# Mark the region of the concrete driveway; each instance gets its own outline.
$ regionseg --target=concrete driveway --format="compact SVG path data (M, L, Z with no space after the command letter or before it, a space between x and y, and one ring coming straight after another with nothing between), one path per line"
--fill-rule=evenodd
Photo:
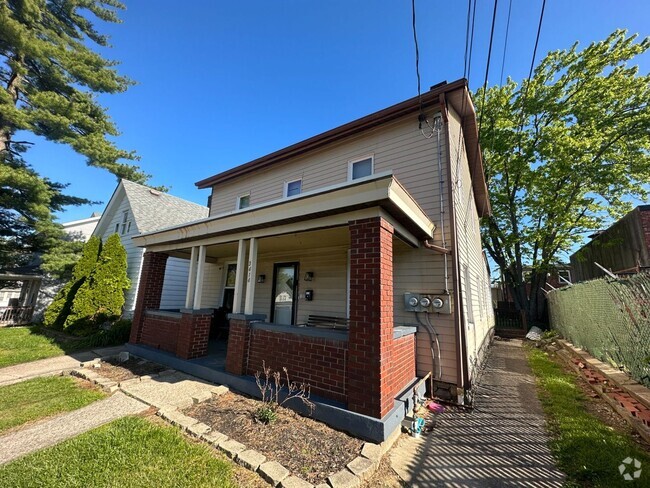
M485 370L476 389L474 410L450 409L438 416L436 429L419 439L403 436L391 454L391 466L403 480L413 487L561 487L565 476L555 466L548 447L543 413L535 388L535 381L528 365L520 340L495 341L490 351Z

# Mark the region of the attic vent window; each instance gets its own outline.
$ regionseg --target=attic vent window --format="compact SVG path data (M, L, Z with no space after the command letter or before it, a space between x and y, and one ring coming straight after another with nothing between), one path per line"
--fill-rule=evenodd
M149 192L153 195L157 196L161 195L161 192L157 190L153 189L150 189Z
M129 218L129 214L128 210L127 210L123 212L123 216L121 226L121 235L124 235L130 232L131 228L131 222ZM119 224L116 227L116 231L117 231Z

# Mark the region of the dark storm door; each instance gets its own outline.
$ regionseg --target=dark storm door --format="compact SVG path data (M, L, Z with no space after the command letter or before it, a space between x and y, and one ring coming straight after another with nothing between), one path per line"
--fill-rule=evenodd
M271 315L271 322L276 324L289 325L295 324L296 306L298 275L298 263L275 263L274 268Z

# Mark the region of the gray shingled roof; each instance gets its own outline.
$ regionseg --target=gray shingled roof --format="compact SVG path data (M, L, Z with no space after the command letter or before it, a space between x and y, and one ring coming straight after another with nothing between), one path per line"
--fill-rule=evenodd
M122 180L139 232L144 233L198 220L208 217L209 209L204 206L173 196L127 180Z

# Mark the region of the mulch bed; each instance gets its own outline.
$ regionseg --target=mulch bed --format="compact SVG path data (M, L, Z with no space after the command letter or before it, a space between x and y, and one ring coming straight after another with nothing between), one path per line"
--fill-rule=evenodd
M131 358L121 363L117 358L109 358L101 362L101 367L93 370L103 377L118 382L124 381L141 376L148 375L157 374L167 369L167 368L156 363L137 358Z
M253 449L257 450L271 460L279 462L294 474L313 484L320 484L330 475L344 468L351 461L359 455L363 442L344 433L332 429L324 424L302 416L289 409L279 407L276 421L268 425L257 422L254 418L254 413L261 404L260 401L236 393L230 392L189 408L184 413L204 423Z

